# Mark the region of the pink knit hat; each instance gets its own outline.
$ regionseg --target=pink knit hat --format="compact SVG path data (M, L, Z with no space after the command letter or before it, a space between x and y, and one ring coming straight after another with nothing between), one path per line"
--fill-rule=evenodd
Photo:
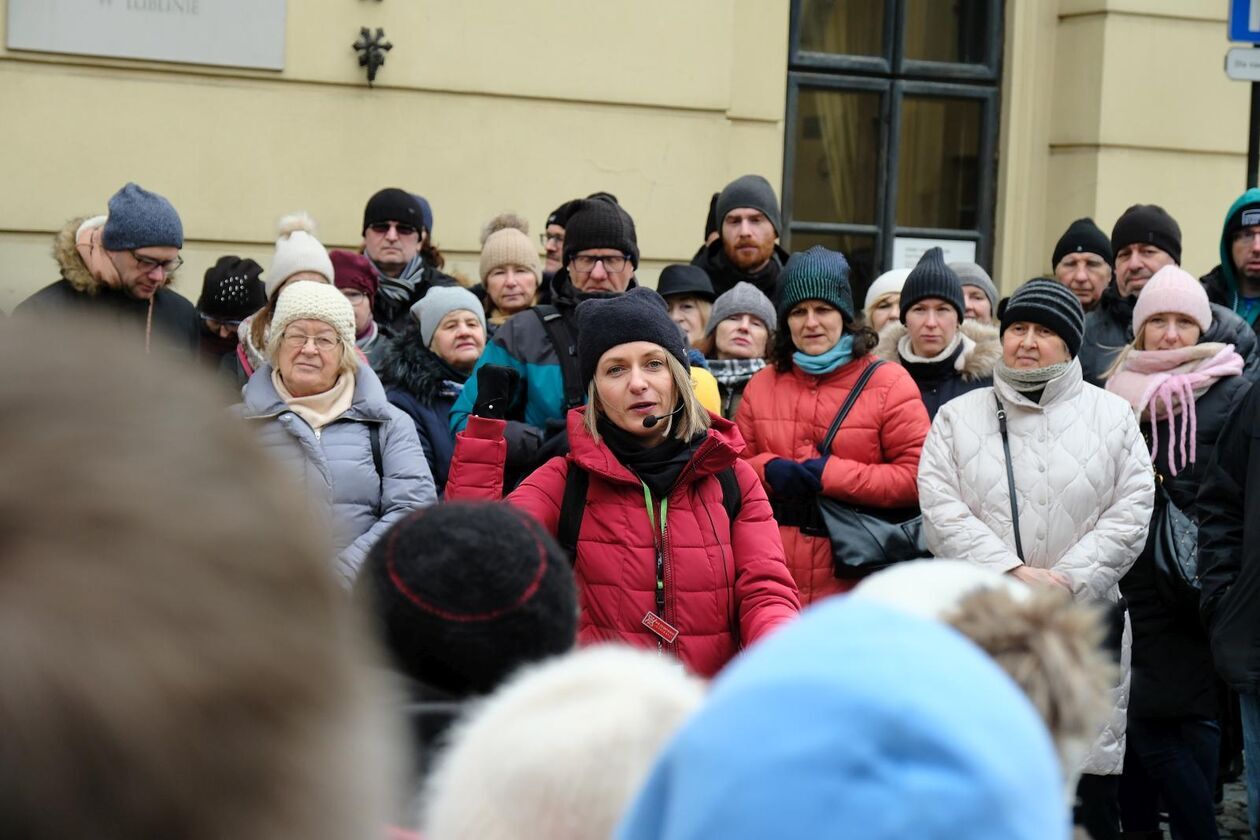
M1132 322L1134 334L1138 333L1147 319L1154 315L1167 312L1183 314L1195 320L1204 333L1211 327L1212 313L1207 295L1198 280L1188 272L1176 265L1167 265L1156 272L1141 291L1133 311Z

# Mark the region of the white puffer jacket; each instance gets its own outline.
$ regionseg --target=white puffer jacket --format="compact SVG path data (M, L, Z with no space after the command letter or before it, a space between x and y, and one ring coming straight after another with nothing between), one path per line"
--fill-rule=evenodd
M1068 371L1048 384L1038 405L996 377L994 387L970 391L941 407L923 447L918 482L926 543L935 556L958 557L1002 573L1022 564L1015 550L1006 467L994 393L1005 406L1019 513L1020 534L1026 565L1066 573L1079 600L1119 600L1118 582L1142 551L1152 513L1154 486L1150 456L1130 406L1123 399L1083 382L1079 361L1074 361ZM1082 773L1118 775L1122 770L1129 671L1129 629L1126 622L1121 666L1123 671L1112 717L1084 763Z

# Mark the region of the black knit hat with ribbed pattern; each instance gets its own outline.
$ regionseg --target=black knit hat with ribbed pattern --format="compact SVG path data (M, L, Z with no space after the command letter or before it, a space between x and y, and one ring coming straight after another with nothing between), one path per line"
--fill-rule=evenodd
M905 281L901 292L900 303L900 322L905 325L908 310L918 302L930 298L944 300L957 310L959 323L965 318L965 305L961 282L957 274L945 263L942 249L934 246L924 253Z
M778 283L777 312L779 319L783 320L790 309L805 300L821 300L834 306L842 312L847 323L851 323L855 318L850 278L850 267L843 254L815 245L807 251L793 253L781 272Z
M1077 298L1064 286L1056 281L1040 278L1029 281L1015 291L1001 317L1001 332L1004 333L1009 326L1017 322L1026 322L1041 325L1053 331L1066 343L1071 356L1075 359L1083 342L1084 312Z

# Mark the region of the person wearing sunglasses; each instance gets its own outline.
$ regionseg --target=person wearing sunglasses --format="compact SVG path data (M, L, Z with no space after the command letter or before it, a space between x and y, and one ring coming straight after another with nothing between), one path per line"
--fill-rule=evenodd
M362 252L374 265L378 273L379 285L373 308L374 319L394 333L401 333L407 326L410 308L432 287L456 285L456 280L428 262L422 252L426 234L424 210L415 196L399 188L385 188L374 194L365 207L362 230Z
M233 255L221 256L205 273L202 290L196 305L200 318L199 357L213 368L218 369L224 358L234 352L239 342L238 328L241 322L266 304L266 293L261 277L262 267L254 260Z
M199 317L191 301L168 288L183 261L179 253L184 241L181 219L168 199L129 182L109 199L107 216L73 219L56 234L53 254L59 265L61 279L33 294L19 305L14 313L60 318L68 309L80 310L110 320L124 329L139 331L147 352L154 334L192 353L197 349L200 334Z

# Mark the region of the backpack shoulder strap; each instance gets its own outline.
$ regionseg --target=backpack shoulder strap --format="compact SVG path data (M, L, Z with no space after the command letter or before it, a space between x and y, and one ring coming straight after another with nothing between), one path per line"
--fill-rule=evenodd
M589 473L573 460L568 460L564 491L558 521L556 538L559 544L569 555L571 564L575 564L577 543L585 508L589 483Z
M581 386L581 375L575 339L561 312L554 305L540 304L531 309L540 321L557 354L561 371L566 410L580 406L586 401Z
M715 474L721 485L723 503L732 529L742 507L742 495L735 472L734 466L729 466Z

